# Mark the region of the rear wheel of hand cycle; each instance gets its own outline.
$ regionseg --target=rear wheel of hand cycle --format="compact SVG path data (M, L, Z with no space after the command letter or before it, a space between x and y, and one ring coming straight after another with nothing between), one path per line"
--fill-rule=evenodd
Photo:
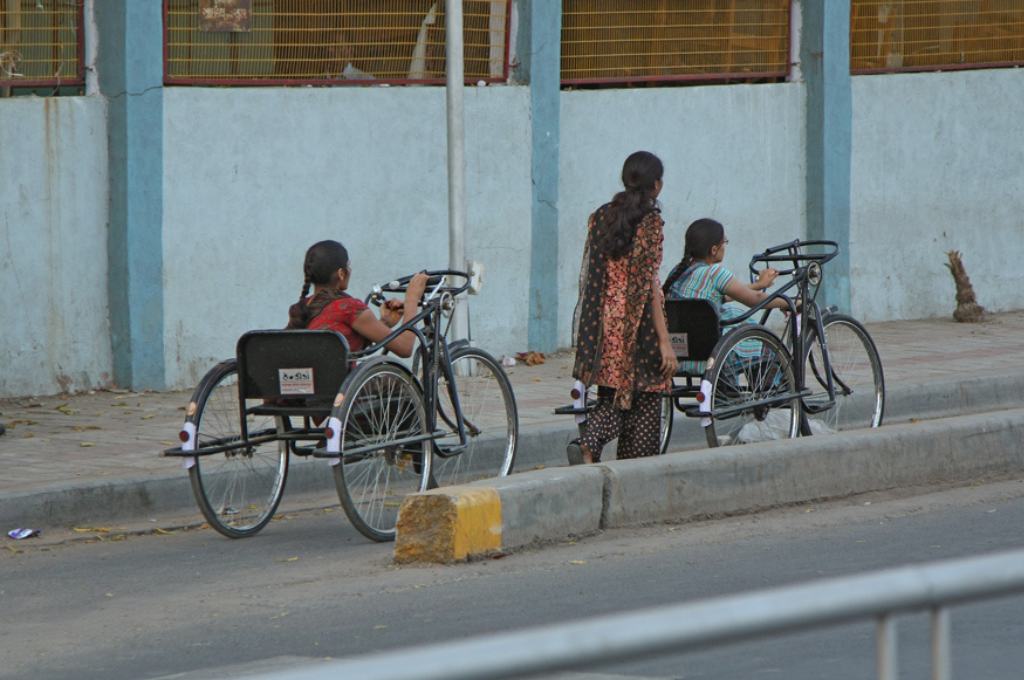
M758 326L743 326L729 333L716 351L714 364L704 375L711 385L710 404L713 417L705 429L708 446L748 443L770 439L791 438L798 436L800 419L800 405L791 355L779 339L768 330Z
M660 420L660 444L659 453L664 454L667 450L671 436L673 423L674 411L674 398L662 398Z
M353 526L365 536L376 541L394 541L398 511L405 496L426 489L431 467L430 443L421 439L429 434L422 394L418 385L405 366L390 361L373 364L357 370L342 388L344 399L336 413L340 426L341 462L333 466L335 483L340 502ZM411 438L422 438L416 443L403 442Z
M876 347L868 332L860 322L844 314L833 314L824 318L823 323L836 395L833 407L818 413L807 413L803 426L804 434L868 427L877 427L883 422L885 395L884 379L881 361ZM828 377L816 333L811 333L804 354L805 387L812 393L803 401L812 411L815 406L828 404L827 381Z
M513 468L518 440L518 417L515 399L511 385L502 367L491 355L477 348L467 347L454 350L451 361L455 390L443 376L438 379L438 428L446 434L435 442L440 453L433 460L433 479L438 486L462 484L478 479L508 475ZM443 455L446 449L460 446L457 417L452 398L453 392L457 396L464 423L466 438L465 448L449 456Z
M231 539L254 535L270 521L281 499L288 471L288 457L287 442L273 441L213 454L198 456L189 471L193 493L203 515L212 528ZM192 400L198 405L195 417L197 447L226 444L241 441L241 435L236 361L228 361L218 365L204 378ZM287 419L250 415L245 418L250 439L287 429ZM247 409L262 402L250 400L246 404Z

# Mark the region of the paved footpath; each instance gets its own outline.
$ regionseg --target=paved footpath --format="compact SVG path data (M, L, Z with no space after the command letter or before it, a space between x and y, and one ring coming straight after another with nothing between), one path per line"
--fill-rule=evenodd
M0 496L30 494L184 475L177 460L159 456L161 449L175 444L190 391L144 392L101 390L88 393L0 400L0 422L6 422L8 433L0 438ZM882 357L889 394L899 389L943 392L945 384L953 394L962 382L979 378L1005 379L1016 374L1024 381L1024 311L993 315L982 324L959 324L949 320L905 321L867 324ZM552 408L568 401L572 355L560 352L538 366L517 365L509 370L519 406L521 434L570 424L570 418L552 415ZM1024 401L1024 395L1016 394L1018 401Z

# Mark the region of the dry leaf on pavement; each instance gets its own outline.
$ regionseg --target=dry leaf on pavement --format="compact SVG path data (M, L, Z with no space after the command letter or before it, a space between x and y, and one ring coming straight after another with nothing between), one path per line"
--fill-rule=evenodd
M517 360L522 362L528 366L533 366L545 363L546 359L544 353L533 351L528 351L526 352L520 352L516 354Z

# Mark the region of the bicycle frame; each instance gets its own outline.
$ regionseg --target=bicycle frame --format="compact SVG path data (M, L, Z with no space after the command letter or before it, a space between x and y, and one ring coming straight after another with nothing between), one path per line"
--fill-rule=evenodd
M749 268L752 280L756 274L755 263L790 262L794 266L790 269L779 271L779 275L793 275L788 283L742 315L723 323L723 327L744 321L758 312L764 311L759 324L765 325L773 310L769 306L775 299L784 299L787 305L786 331L783 336L789 336L795 376L797 380L797 389L803 393L806 389L806 378L803 359L813 324L817 342L821 351L825 372L825 385L828 401L814 405L808 405L801 396L801 410L806 413L819 413L831 409L836 403L835 381L820 307L817 302L816 297L824 276L822 265L834 257L835 252L820 256L812 256L798 252L802 246L826 245L838 249L837 243L827 241L803 241L797 240L769 249L751 259ZM794 287L798 288L798 298L801 302L801 308L797 309L796 302L785 293ZM812 292L811 277L818 279ZM807 317L811 323L803 323L803 317ZM787 255L778 255L783 251L787 251Z
M445 458L460 454L468 445L466 422L461 406L456 385L457 379L451 365L451 346L442 327L445 311L461 291L444 291L437 295L442 283L438 282L433 291L427 295L420 313L394 330L385 338L371 347L351 355L357 358L374 352L406 330L413 332L419 341L416 351L420 358L421 370L418 377L422 390L433 452L440 457ZM438 416L458 432L459 443L449 446L437 445L438 429ZM448 395L454 410L454 424L439 406L438 379L443 376L447 383ZM431 329L429 338L419 324L422 320L424 327ZM467 276L460 272L444 272L445 275Z

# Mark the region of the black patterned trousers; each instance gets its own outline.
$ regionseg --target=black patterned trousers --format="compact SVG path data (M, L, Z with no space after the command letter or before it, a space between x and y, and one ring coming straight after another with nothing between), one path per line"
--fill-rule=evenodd
M598 390L598 403L588 416L584 433L580 440L581 445L592 454L595 462L599 460L603 448L609 441L618 438L617 459L625 459L657 455L660 451L661 417L661 400L665 397L655 392L637 392L633 394L632 407L628 410L616 409L613 403L616 389L600 386Z

